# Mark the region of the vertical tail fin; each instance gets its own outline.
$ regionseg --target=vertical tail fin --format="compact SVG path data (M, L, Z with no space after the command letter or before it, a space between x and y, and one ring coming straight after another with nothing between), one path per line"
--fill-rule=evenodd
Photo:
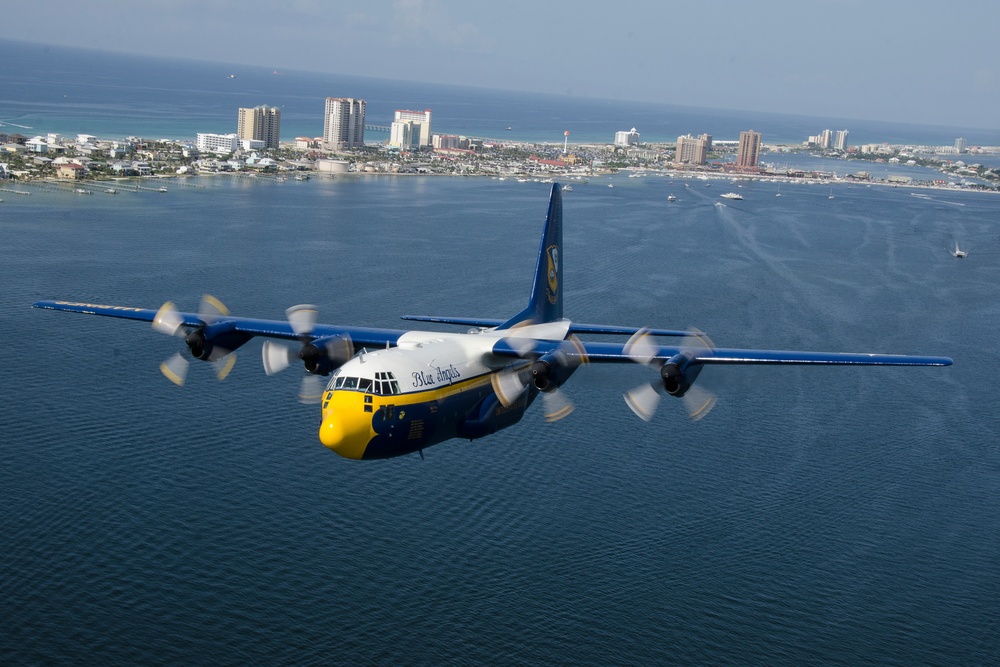
M527 307L498 328L507 329L519 324L536 324L563 319L562 284L563 271L562 258L562 201L560 184L556 183L552 187L547 215L541 239L530 299Z

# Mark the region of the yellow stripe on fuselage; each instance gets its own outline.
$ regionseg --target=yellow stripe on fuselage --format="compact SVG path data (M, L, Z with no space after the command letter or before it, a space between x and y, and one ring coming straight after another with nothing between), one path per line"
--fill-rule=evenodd
M414 392L391 395L379 395L344 389L325 392L323 396L322 423L318 436L323 444L345 458L362 459L368 445L377 434L373 427L373 418L383 406L394 406L396 417L403 420L405 413L400 407L446 400L464 392L478 389L490 384L490 375L487 374L459 382ZM365 403L366 396L371 398L371 403ZM365 406L371 406L371 411L366 411Z

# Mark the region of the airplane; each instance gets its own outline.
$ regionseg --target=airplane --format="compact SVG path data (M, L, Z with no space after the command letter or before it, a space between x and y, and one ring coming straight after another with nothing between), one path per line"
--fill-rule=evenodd
M405 320L467 327L462 333L319 324L314 305L289 307L284 321L232 316L221 302L207 294L198 313L178 311L169 300L158 310L65 301L37 301L32 307L150 322L157 331L183 337L191 357L215 363L220 380L231 370L236 350L255 337L263 337L262 358L265 372L271 376L301 359L307 373L299 398L321 404L320 442L338 454L349 459L380 459L422 452L425 448L454 438L476 440L517 424L539 396L547 421L557 421L572 412L572 404L560 389L582 365L602 363L635 364L651 368L658 376L623 395L626 403L643 421L652 419L663 393L685 400L690 418L700 419L715 405L715 397L694 384L705 366L750 364L948 366L953 360L946 357L717 348L701 331L576 323L564 318L563 206L560 184L552 186L527 307L508 319L406 315ZM179 354L161 365L163 374L182 386L189 363ZM582 341L579 334L629 336L626 342ZM319 377L330 376L324 387Z

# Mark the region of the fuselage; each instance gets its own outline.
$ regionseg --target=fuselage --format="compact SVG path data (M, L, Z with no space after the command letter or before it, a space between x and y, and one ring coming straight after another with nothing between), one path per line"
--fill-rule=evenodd
M358 354L333 373L322 398L322 423L319 434L322 443L343 457L354 459L386 458L411 453L452 438L480 438L517 423L536 394L529 390L510 406L504 406L497 398L491 382L492 375L511 360L493 356L491 349L502 333L486 331L480 333L454 334L427 332L410 332L401 337L396 347Z

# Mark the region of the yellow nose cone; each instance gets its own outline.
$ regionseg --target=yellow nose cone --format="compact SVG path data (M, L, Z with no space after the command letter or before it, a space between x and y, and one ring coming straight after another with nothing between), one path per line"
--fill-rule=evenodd
M329 409L325 410L319 432L319 438L322 444L345 458L356 459L363 458L367 446L374 434L371 428L371 413L366 413L362 404L353 405L353 401L343 401L347 404L334 405L332 400ZM362 394L355 394L359 399Z
M319 432L319 438L323 445L334 450L341 444L344 438L344 431L339 421L332 414L323 419Z

